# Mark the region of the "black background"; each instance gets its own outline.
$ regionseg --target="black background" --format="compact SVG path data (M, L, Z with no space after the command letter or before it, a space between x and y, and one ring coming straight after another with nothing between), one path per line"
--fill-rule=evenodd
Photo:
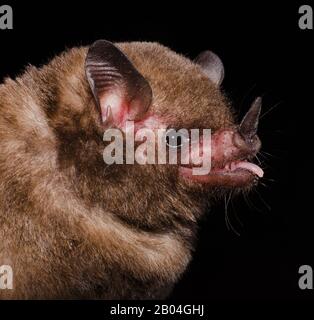
M261 156L265 170L265 178L260 186L245 199L241 197L234 199L228 208L228 216L236 231L226 228L225 211L223 204L210 213L201 224L198 246L191 265L173 292L171 299L314 299L314 290L301 291L298 286L298 268L304 264L310 264L314 269L314 235L312 198L313 172L312 110L313 100L313 30L299 30L298 25L298 7L305 3L269 2L244 2L217 4L213 1L179 3L172 7L169 2L149 2L127 6L122 2L115 5L107 1L88 1L60 3L56 2L28 2L23 5L7 1L12 7L14 14L14 30L0 30L0 82L6 76L13 77L20 73L27 64L41 65L68 47L89 44L98 39L105 39L113 41L157 41L192 58L202 50L211 49L219 55L225 64L226 75L223 87L226 93L232 100L241 117L255 96L263 95L263 116L260 125L260 134L263 144L262 150L272 155Z

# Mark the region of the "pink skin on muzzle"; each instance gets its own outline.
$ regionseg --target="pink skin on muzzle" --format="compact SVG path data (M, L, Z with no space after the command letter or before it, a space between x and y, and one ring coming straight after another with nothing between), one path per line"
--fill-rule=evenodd
M248 161L247 159L255 155L257 151L249 148L241 141L242 139L238 132L234 130L221 130L212 135L211 144L211 168L209 174L205 175L197 175L193 174L193 166L181 166L179 169L180 175L184 177L196 182L206 183L213 185L221 185L233 187L246 185L253 181L257 178L261 178L263 175L263 170L255 164ZM202 144L199 149L206 148Z
M193 172L193 164L188 166L181 166L178 171L183 178L193 181L203 183L214 186L239 187L246 186L250 184L263 176L264 172L259 166L249 161L250 159L254 158L260 149L261 143L256 133L261 106L261 99L257 98L253 103L250 109L243 119L239 127L219 130L212 135L211 140L211 145L207 146L200 145L200 147L204 154L207 148L211 148L211 168L208 174L202 175L198 175ZM200 144L203 144L201 139ZM195 165L200 165L200 163Z

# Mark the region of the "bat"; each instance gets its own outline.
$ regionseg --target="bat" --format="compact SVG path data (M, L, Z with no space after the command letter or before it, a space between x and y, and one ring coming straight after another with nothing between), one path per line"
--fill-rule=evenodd
M52 59L49 63L39 68L30 65L16 80L6 78L0 88L0 265L10 265L14 273L13 290L0 290L0 297L4 299L155 299L166 298L189 264L197 236L197 224L206 211L228 191L252 188L263 175L262 169L254 163L253 159L260 149L261 143L257 135L258 121L261 109L261 99L257 98L241 122L237 123L231 102L222 94L221 85L224 75L224 67L219 57L211 51L204 51L193 61L157 43L141 42L116 43L100 40L88 47L73 48ZM210 147L211 170L206 174L192 174L202 163L111 163L104 162L104 149L112 143L104 138L104 131L119 130L126 140L126 123L133 122L136 133L143 129L153 132L160 130L211 130L210 142L201 136L197 144L206 151ZM171 141L172 135L168 135L166 154L171 149L178 155L183 154L182 141L192 143L189 137L180 136Z

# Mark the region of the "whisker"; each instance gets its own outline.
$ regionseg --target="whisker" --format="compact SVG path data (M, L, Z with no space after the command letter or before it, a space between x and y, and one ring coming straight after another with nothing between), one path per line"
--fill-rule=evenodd
M265 183L261 182L259 182L260 185L264 187L268 187Z
M255 157L257 160L260 166L261 164L262 166L262 163L257 154L256 153Z
M259 197L262 202L268 210L269 211L271 211L271 206L265 201L261 195L257 190L256 188L255 190L254 190Z
M265 151L260 151L260 153L265 155L273 157L278 159L279 157L270 153L269 153Z
M224 197L225 212L225 222L228 230L230 230L229 222L227 214L227 205L226 194Z
M236 209L234 205L233 199L231 197L231 205L236 219L240 225L242 228L243 226L243 224L238 215Z
M269 160L267 155L263 154L262 150L261 152L260 150L259 155L264 159Z
M227 196L224 197L225 201L225 220L228 230L232 229L231 230L237 235L240 236L240 233L235 229L230 220L228 216L228 205L230 201L232 193L232 191L230 191L228 199L227 200Z
M283 103L283 101L279 102L269 109L259 117L260 120L272 111Z
M254 211L262 212L261 209L257 208L251 200L250 201L246 193L244 191L243 195L246 202L250 209Z
M260 153L258 155L261 159L262 157L262 161L260 158L259 164L263 166L261 167L265 167L264 168L269 166L271 161L268 157Z

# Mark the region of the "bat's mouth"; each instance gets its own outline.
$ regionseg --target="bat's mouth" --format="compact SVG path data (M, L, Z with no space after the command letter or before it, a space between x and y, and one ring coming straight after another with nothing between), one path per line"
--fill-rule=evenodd
M202 183L211 186L241 187L244 187L256 183L264 174L262 169L257 165L253 163L246 160L242 160L240 161L233 161L229 162L223 167L213 167L207 175L193 175L193 168L181 166L179 169L179 172L182 177L191 181Z

